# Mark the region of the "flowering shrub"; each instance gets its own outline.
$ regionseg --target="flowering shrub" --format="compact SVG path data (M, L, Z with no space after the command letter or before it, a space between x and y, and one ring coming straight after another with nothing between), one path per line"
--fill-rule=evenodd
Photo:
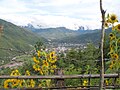
M40 47L42 46L38 44L37 44L35 48L35 53L33 55L33 63L34 63L32 67L34 71L34 74L37 75L53 75L54 73L54 68L55 70L57 66L56 65L57 57L54 51L48 52L50 51L46 51ZM36 80L36 81L32 79L24 79L26 80L22 79L8 79L4 81L4 88L21 88L25 87L29 88L32 87L32 88L38 85L38 87L42 87L47 86L48 88L51 84L52 86L51 82L52 81L48 79L46 80ZM11 76L19 76L21 75L19 71L16 69L15 71L14 69L10 75ZM26 76L30 76L31 75L29 70L26 70L25 74Z
M35 51L38 52L33 56L34 66L33 64L33 69L37 72L39 72L39 75L49 75L54 74L54 69L56 69L56 64L55 64L57 60L56 56L54 51L53 51L49 53L45 53L47 52L43 51L37 50L39 51Z
M33 68L37 74L38 75L53 75L54 73L54 68L55 70L57 66L56 65L57 57L54 51L48 52L50 51L46 51L43 49L41 49L39 45L36 45L36 48L34 49L36 49L34 54L33 57L34 65L33 63ZM49 80L40 80L40 82L38 86L41 87L45 86L49 87L51 84L52 86L51 81L52 80L47 79Z
M26 79L28 80L20 79L8 79L4 81L4 88L16 88L29 87L34 87L35 85L35 81L32 79ZM11 76L20 76L21 75L17 69L15 71L14 69L10 75ZM30 76L30 72L27 70L25 74L26 76Z
M109 67L110 67L110 69L114 71L118 71L120 68L120 58L119 60L120 54L120 24L118 23L118 19L116 15L114 14L108 14L107 18L106 19L105 26L107 27L112 26L112 30L110 34L109 33L110 42L109 46L110 44L110 50L109 54L111 59L111 63Z

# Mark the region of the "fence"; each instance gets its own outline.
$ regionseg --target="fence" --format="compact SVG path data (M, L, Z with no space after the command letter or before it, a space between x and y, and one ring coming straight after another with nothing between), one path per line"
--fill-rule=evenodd
M13 90L41 90L45 89L46 90L50 89L51 90L55 89L59 90L63 89L61 90L67 90L65 89L70 90L68 89L72 90L70 89L75 90L97 90L99 89L99 85L90 85L91 79L100 79L100 75L98 74L94 74L78 75L63 75L61 68L59 71L58 69L56 74L58 75L46 76L0 76L0 79L52 79L53 81L53 78L56 82L55 83L55 87L50 87L36 88L38 87L33 88L29 88L15 89L10 89ZM107 78L113 78L113 85L104 85L104 89L120 89L120 85L116 83L117 78L120 78L120 73L115 73L117 74L104 74L104 77ZM72 79L70 80L75 79L85 79L83 78L88 79L88 85L86 86L81 85L79 86L67 86L65 85L65 81L63 80L68 79ZM3 88L2 90L4 90Z

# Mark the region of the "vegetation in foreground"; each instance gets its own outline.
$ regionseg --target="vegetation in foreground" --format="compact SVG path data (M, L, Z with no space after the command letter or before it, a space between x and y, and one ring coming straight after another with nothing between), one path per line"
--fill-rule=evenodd
M99 74L100 70L100 65L99 61L100 55L99 48L97 48L93 45L92 44L88 44L87 48L80 50L82 49L72 49L68 51L65 53L60 53L52 51L46 51L46 50L43 44L39 43L38 42L35 46L35 49L32 58L34 59L30 59L27 63L24 63L22 67L18 67L13 69L10 75L12 76L23 75L28 75L26 76L33 75L53 75L54 73L54 69L59 68L63 68L64 70L64 74L70 75L71 74L88 74L90 73L95 74ZM106 19L106 27L109 23L109 25L112 25L112 31L109 35L109 50L110 50L107 54L107 56L105 52L105 56L106 55L109 60L105 63L106 68L105 69L105 73L116 73L120 68L120 62L119 58L120 54L119 42L120 24L116 25L113 24L118 21L116 15L112 14L110 15L108 15ZM25 80L13 79L9 79L5 80L1 80L2 85L3 83L4 88L13 88L32 87L49 87L54 86L54 82L53 84L52 80L37 80L29 79ZM77 86L82 85L87 86L88 82L86 79L81 79L81 83L80 80L75 80L77 79L72 80L66 79L68 80L65 80L66 85L71 86ZM98 79L94 79L93 81L92 79L90 85L94 85L99 84L99 80ZM112 79L106 79L105 82L106 85L112 85L113 81ZM117 79L117 84L120 85L120 78ZM7 72L10 69L6 69L6 71L4 70L0 72L6 72L9 74L9 72Z

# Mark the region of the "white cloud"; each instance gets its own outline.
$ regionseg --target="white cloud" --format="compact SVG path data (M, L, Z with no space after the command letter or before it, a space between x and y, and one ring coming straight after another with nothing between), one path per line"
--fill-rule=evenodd
M8 21L13 23L17 25L26 25L32 21L32 18L24 16L18 15L11 14L7 15L1 15L0 18L1 18Z
M82 0L32 0L32 3L35 4L39 5L40 6L50 6L61 7L71 5L79 4Z
M29 9L25 7L25 3L24 2L20 2L20 0L11 0L13 1L9 0L3 0L0 2L0 6L1 10L0 11L1 11L7 14L8 13L22 12L25 12Z
M93 20L92 22L92 20L90 21L82 19L84 20L81 19L77 19L63 16L56 16L48 15L44 16L36 15L35 16L31 16L34 18L32 22L34 24L35 23L39 25L42 25L44 27L63 27L63 26L67 28L75 30L79 28L79 26L85 26L86 27L87 26L93 29L97 27L98 29L100 25L98 24L101 22L95 23L97 22ZM91 23L92 23L92 25L88 24Z
M50 0L52 1L51 4L52 5L56 6L60 6L73 5L78 4L83 0Z
M101 24L100 22L101 20L101 16L99 6L99 0L11 0L1 0L0 5L0 9L1 15L0 13L0 18L10 21L18 25L25 25L28 23L34 23L42 25L42 27L55 27L64 26L71 29L76 29L80 26L82 25L84 26L88 26L93 29L96 28L100 28ZM120 3L119 0L103 0L103 8L108 11L106 12L113 13L111 12L118 14L119 17L120 15L119 7Z

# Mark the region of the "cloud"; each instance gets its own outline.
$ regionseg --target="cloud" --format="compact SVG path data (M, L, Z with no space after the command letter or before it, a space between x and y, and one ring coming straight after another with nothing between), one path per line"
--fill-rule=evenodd
M82 0L31 0L30 3L31 1L34 5L37 4L39 6L47 6L47 7L51 6L56 7L61 7L71 5L79 4Z
M43 27L55 27L64 26L71 29L76 29L80 26L82 25L84 26L88 26L93 29L102 27L101 26L100 20L101 22L101 15L99 5L99 0L11 0L1 0L0 7L0 13L1 11L0 18L1 18L14 23L14 24L21 25L26 25L29 23L38 24L42 26ZM119 0L103 0L103 7L106 11L107 9L107 13L113 13L111 12L118 14L119 17L120 15L119 7L120 3Z
M57 6L61 6L59 7L63 6L66 6L78 4L83 0L50 0L52 1L51 4L52 5Z
M35 23L42 26L43 28L48 27L54 27L52 28L57 27L63 27L63 26L70 29L75 30L79 28L79 26L85 26L86 28L86 26L91 28L92 29L96 28L96 25L98 29L99 27L99 23L101 22L97 23L95 23L97 22L93 20L92 22L92 20L90 21L82 19L84 20L80 19L79 19L63 16L59 16L47 15L41 16L43 15L39 16L41 15L34 15L36 16L31 16L34 18L32 22L32 24L36 24ZM91 23L92 23L92 25L88 24Z
M32 18L26 16L18 15L11 14L7 15L1 15L0 18L1 18L8 21L13 23L17 25L26 25L32 21Z
M11 0L13 1L9 0L3 0L0 2L0 6L1 10L0 11L4 12L5 13L14 13L21 12L25 12L29 9L25 7L25 3L21 2L19 1L21 0Z

